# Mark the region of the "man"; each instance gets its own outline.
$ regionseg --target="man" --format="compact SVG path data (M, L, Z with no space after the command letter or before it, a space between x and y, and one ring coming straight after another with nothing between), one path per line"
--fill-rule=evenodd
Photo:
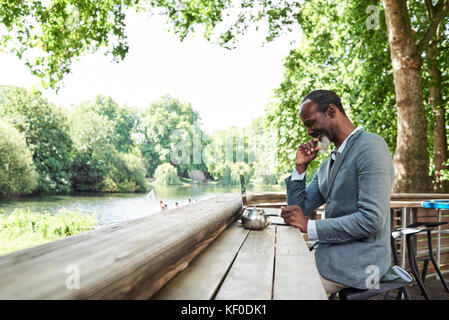
M281 215L286 223L299 228L303 233L307 233L309 240L318 240L318 245L314 251L314 258L326 292L333 293L347 287L362 289L373 288L383 276L387 276L391 263L390 232L390 220L389 205L394 173L391 156L387 145L383 138L375 134L365 132L361 127L355 128L345 113L339 97L333 91L317 90L308 94L303 100L300 110L300 119L313 139L299 146L296 153L296 162L293 174L286 179L287 189L287 207L283 208ZM306 187L305 178L307 166L316 156L319 150L325 150L331 141L335 147L330 157L323 162L314 178ZM308 220L307 216L314 210L325 203L325 219L317 220Z

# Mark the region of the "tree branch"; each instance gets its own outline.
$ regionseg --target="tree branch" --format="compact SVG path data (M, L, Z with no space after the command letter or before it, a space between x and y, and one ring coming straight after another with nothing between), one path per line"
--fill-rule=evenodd
M434 8L432 4L432 0L425 0L426 11L429 21L432 21L434 14Z
M433 14L431 15L432 19L428 28L422 39L417 43L418 53L421 55L428 46L432 39L435 35L437 30L444 19L449 12L449 0L441 0L433 9Z

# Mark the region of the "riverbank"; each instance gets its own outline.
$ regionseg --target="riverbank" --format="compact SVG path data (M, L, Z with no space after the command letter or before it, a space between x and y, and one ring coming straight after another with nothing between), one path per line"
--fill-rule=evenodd
M32 247L69 236L85 232L94 229L97 224L95 215L86 214L82 214L78 212L61 211L56 214L48 213L43 214L33 212L29 209L18 209L11 213L6 213L0 210L0 255L2 255Z

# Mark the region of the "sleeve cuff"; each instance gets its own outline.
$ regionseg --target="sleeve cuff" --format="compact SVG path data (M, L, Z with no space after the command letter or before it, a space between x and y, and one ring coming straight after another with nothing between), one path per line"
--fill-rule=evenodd
M315 220L308 220L307 231L307 236L308 240L318 240L318 237L315 224Z
M298 180L303 180L306 174L306 172L304 172L301 174L299 174L296 169L297 168L293 168L292 176L291 177L291 181Z

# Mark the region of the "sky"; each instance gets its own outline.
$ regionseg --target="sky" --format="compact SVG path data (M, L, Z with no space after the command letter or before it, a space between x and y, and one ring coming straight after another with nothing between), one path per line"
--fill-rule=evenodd
M185 103L190 102L193 108L199 111L202 122L202 128L209 133L234 126L243 127L249 124L252 119L262 116L269 101L282 79L284 58L292 47L291 42L295 40L295 34L285 35L263 46L265 33L253 31L242 37L235 50L227 50L205 40L201 34L190 36L181 43L177 35L168 31L165 17L155 16L149 18L141 14L129 13L127 20L127 30L129 51L125 59L119 63L112 62L112 57L100 52L82 57L72 64L72 73L64 77L64 85L57 93L53 90L42 90L44 96L57 105L68 107L93 98L98 94L111 96L116 102L144 108L167 93ZM0 53L0 84L13 85L28 88L34 85L38 86L40 81L37 77L33 76L23 62L14 56Z

